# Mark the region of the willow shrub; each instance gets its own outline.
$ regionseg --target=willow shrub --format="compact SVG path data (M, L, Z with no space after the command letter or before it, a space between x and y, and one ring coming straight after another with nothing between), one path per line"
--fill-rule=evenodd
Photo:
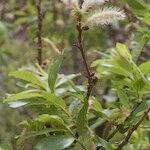
M22 92L8 95L4 102L9 104L12 107L28 107L31 109L35 110L36 114L33 118L21 121L20 125L24 128L24 132L17 136L17 142L19 149L23 149L25 143L30 139L35 139L34 146L34 150L60 150L64 149L73 150L78 150L83 149L87 150L104 149L109 150L126 148L129 149L150 149L149 138L149 118L148 114L150 110L150 103L149 99L150 95L150 67L150 60L139 65L137 60L144 46L150 39L150 34L147 28L143 29L135 23L135 26L141 34L140 35L144 41L144 44L138 47L136 51L131 53L125 44L117 43L115 48L110 49L106 54L101 53L101 59L96 59L89 67L85 54L84 45L82 37L83 34L95 26L102 27L100 26L111 24L119 20L123 20L125 16L124 12L120 9L114 6L106 6L109 2L102 0L86 0L82 3L73 0L72 3L74 20L76 21L76 29L78 33L78 41L75 45L81 53L81 55L86 72L85 78L88 80L84 83L77 84L74 79L82 77L82 74L70 74L68 75L60 74L60 70L65 52L60 52L50 40L43 38L51 47L58 54L51 60L48 71L43 70L38 64L35 68L22 69L10 73L10 76L20 79L22 82L20 83L23 90ZM112 94L107 96L107 104L104 105L97 95L93 95L92 92L96 84L99 84L101 80L110 82L109 87ZM132 2L128 0L124 3L128 3L137 17L141 17L141 13L150 10L147 6L135 1L136 7ZM146 13L142 15L145 24L149 24ZM96 70L91 72L91 68ZM64 4L68 2L63 0Z

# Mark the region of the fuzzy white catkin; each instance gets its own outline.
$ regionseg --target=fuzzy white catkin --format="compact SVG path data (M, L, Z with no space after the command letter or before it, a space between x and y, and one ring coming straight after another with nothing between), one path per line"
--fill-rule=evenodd
M119 20L123 20L125 17L125 16L124 12L119 9L120 8L112 7L105 7L105 8L98 10L88 18L85 24L87 26L97 26L110 24L114 23Z
M85 0L82 5L82 11L85 12L90 8L91 8L96 5L101 5L105 3L107 1L105 0Z

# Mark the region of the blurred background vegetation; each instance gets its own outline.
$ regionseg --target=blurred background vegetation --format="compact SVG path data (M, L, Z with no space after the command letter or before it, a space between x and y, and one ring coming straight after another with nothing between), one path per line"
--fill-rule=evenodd
M12 78L8 77L8 73L11 71L21 67L32 66L37 62L37 48L36 44L37 30L37 15L36 0L0 0L0 98L0 144L11 143L14 145L15 150L15 136L21 132L18 124L24 118L28 118L34 112L31 112L25 108L17 110L9 107L1 102L6 94L21 90L21 85L18 85L19 89L15 86L16 82ZM131 0L127 1L123 0L118 1L110 0L117 5L122 7L127 14L126 20L118 24L111 26L93 29L84 35L86 37L85 44L87 58L89 63L101 56L97 52L107 52L111 48L115 46L116 42L126 43L132 51L133 50L138 49L137 53L143 53L138 59L138 63L150 59L150 46L145 40L141 40L141 38L146 37L150 24L150 17L144 16L142 11L141 4L146 12L145 8L150 7L150 0L139 0L141 5L136 3L132 3ZM51 39L57 46L61 50L65 49L65 58L63 63L63 67L61 71L65 74L72 73L79 73L82 67L80 64L80 54L76 48L72 46L76 41L76 34L74 21L72 17L72 13L69 5L65 5L59 0L43 0L42 5L44 16L43 23L42 36ZM105 84L105 81L102 81L101 85L106 85L101 87L97 85L98 92L100 96L104 94L105 97L103 97L104 101L110 96L108 90L108 84ZM52 51L47 47L43 47L43 64L53 56ZM146 43L145 50L143 48ZM139 46L142 44L144 46Z

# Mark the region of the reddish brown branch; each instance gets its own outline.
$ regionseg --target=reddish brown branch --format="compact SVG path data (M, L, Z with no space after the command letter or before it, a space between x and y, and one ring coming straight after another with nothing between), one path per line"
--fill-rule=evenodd
M82 56L84 67L85 65L86 72L86 76L88 80L88 87L87 91L86 100L88 100L91 94L93 88L97 81L97 78L94 73L91 72L89 67L88 66L87 61L84 50L82 42L82 34L84 30L82 29L81 20L81 15L80 13L76 13L77 25L76 27L78 32L78 45L75 46L80 50Z
M37 45L37 49L38 53L37 57L39 65L43 64L42 63L42 26L43 18L43 14L41 6L41 1L43 0L37 0L37 6L38 20L38 27L37 36L38 40Z
M94 73L91 72L89 67L88 66L87 60L85 54L83 46L82 38L82 34L84 30L82 27L81 20L82 20L82 16L78 11L76 14L77 26L76 26L78 33L78 43L77 47L80 51L82 56L84 67L85 65L86 72L86 76L88 80L88 86L87 91L86 100L88 100L91 94L93 88L97 81L97 78ZM80 9L82 5L82 4L84 1L85 0L81 0L80 3Z
M78 46L77 46L79 49L81 53L83 60L84 65L87 73L88 79L90 76L90 72L86 59L83 47L82 42L82 30L80 21L77 25L78 35Z
M126 136L119 144L117 149L115 150L121 150L123 146L127 144L134 131L137 130L137 129L147 116L150 111L150 109L146 110L140 120L134 125L130 128Z

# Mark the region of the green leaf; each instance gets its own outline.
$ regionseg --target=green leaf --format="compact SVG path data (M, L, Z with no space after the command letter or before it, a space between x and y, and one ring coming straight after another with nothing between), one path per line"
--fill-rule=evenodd
M16 102L9 102L9 107L14 108L16 108L24 106L28 104L28 102L18 101L14 101Z
M150 75L150 61L143 63L139 66L139 68L143 74L144 74L148 76Z
M30 83L32 83L44 89L47 89L44 87L46 87L45 83L40 79L41 78L32 72L30 71L13 71L15 72L11 72L9 75L14 77L17 78L21 79Z
M91 108L88 110L95 115L95 116L99 118L99 117L105 120L108 120L109 118L107 115L102 112L103 110L103 109L100 102L95 98L93 96L93 101L91 97L92 104Z
M141 20L145 23L149 25L150 25L150 15L149 10L150 12L150 6L148 2L146 3L145 4L142 0L142 2L139 0L125 0L129 5L132 9L131 10L137 17L137 18Z
M67 126L63 120L63 119L56 115L42 114L44 115L37 116L39 117L35 120L40 122L43 123L51 123L56 126L60 128L62 128L66 130L66 132L67 130L69 134L73 134L70 128L68 127Z
M23 144L26 140L30 139L30 138L42 135L48 135L46 134L51 133L55 132L53 133L60 132L65 132L66 130L65 129L55 128L49 128L51 129L46 129L39 131L32 131L22 136L23 135L19 136L19 138L17 142L19 145Z
M139 101L141 99L142 101L142 94L143 96L142 92L143 93L145 89L144 89L146 86L146 82L141 78L137 80L136 80L134 84L133 83L134 91L135 89L138 93ZM141 96L140 97L140 95L141 95Z
M55 106L60 108L68 115L69 115L68 110L67 112L66 107L67 107L64 101L61 97L59 97L52 93L44 92L46 91L36 90L38 91L34 90L28 90L30 91L25 91L17 94L13 94L9 96L7 96L9 97L5 99L4 102L11 102L21 100L36 98L41 98L45 99L48 103L45 103L46 104L50 103L49 104L55 105ZM32 101L31 102L32 104Z
M40 122L43 123L52 123L52 124L57 126L58 127L66 129L68 132L69 133L73 134L72 133L72 131L70 130L71 129L66 126L64 121L63 120L63 119L56 115L42 114L44 115L37 116L39 117L35 120Z
M35 145L35 150L62 150L68 147L73 143L75 139L71 136L67 135L54 135L56 136L52 136L43 138L37 142L36 147Z
M63 56L64 55L59 55L58 58L55 59L49 69L48 74L48 83L50 88L53 93L54 91L56 82L60 68L61 64L62 64Z
M55 94L42 91L41 93L45 99L46 99L52 103L53 104L60 107L66 108L66 105L64 101L61 97L56 96Z
M143 33L145 34L140 35L142 34L136 34L135 37L134 42L135 42L134 46L135 45L132 51L131 52L134 62L135 61L136 63L140 55L144 50L145 45L146 45L150 38L147 34L148 33Z
M108 120L109 122L110 118L108 116L101 111L95 110L91 110L91 111L96 117L101 118L105 120Z
M97 136L95 136L94 139L94 141L97 146L101 146L107 150L114 150L114 146L108 142L101 138Z
M77 93L81 93L81 92L82 86L77 86L73 81L69 80L68 81L68 85L70 86L69 89L71 90L72 87L72 91L73 90ZM85 89L82 90L83 92L84 90ZM80 88L79 89L79 87L80 87Z
M55 115L41 114L43 115L38 116L38 118L36 120L43 123L52 123L58 126L63 126L64 127L65 126L64 122L59 116Z
M100 64L104 67L104 72L108 71L109 72L120 75L125 76L131 76L131 68L130 64L126 61L124 63L124 60L120 59L119 59L115 57L116 58L114 58L111 60L104 61L104 62Z
M117 43L116 46L116 48L119 54L120 55L127 60L128 60L132 57L131 56L128 49L126 45L119 43Z
M143 10L145 10L145 8L141 3L136 0L134 0L130 1L132 0L126 0L129 5L134 9Z
M85 99L84 105L82 107L78 114L77 119L77 123L76 121L77 126L78 134L82 136L86 134L87 132L87 121L86 116L88 108L88 100Z
M63 74L59 75L59 77L60 78L57 82L56 87L57 88L62 85L77 77L81 76L81 74L74 74L66 75Z
M144 101L140 104L137 103L135 107L137 107L132 113L126 120L124 124L124 126L128 126L128 127L139 120L140 118L139 117L141 116L141 112L145 110L150 108L150 101L148 100L149 101Z
M122 105L127 106L129 106L129 101L130 103L129 98L126 93L125 90L126 89L117 88L117 93L120 101Z
M67 106L66 105L64 101L61 97L59 97L52 93L44 92L44 90L41 94L43 97L44 98L50 102L52 102L50 103L56 106L56 107L60 107L62 109L69 115L69 114L66 109Z
M101 104L98 100L94 98L94 100L92 102L94 103L92 104L95 110L98 111L102 111L103 109Z
M42 95L38 93L34 92L32 91L34 90L28 90L30 91L25 91L17 94L13 94L7 97L4 101L5 102L9 102L21 100L34 98L38 97L42 97Z
M150 108L150 101L145 101L143 102L136 108L131 117L135 117L138 113L145 110ZM134 118L132 118L132 119L133 119Z
M93 61L91 65L91 67L95 67L99 65L100 64L102 60L98 60L100 59Z

